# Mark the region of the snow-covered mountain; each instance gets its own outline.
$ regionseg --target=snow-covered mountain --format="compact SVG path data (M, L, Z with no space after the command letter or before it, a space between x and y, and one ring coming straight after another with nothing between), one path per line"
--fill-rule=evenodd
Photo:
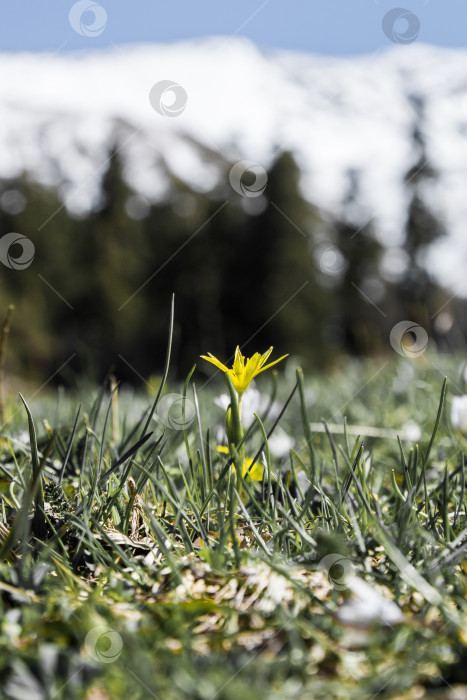
M440 180L428 197L445 221L450 235L434 249L429 264L453 289L463 284L467 250L467 51L446 50L424 45L398 46L371 56L343 59L281 51L264 52L244 39L212 39L177 44L115 47L106 51L63 55L25 54L0 54L0 177L13 176L26 169L40 181L58 185L70 210L80 210L92 204L97 182L104 168L116 128L128 182L151 201L164 196L167 185L160 166L164 161L173 173L201 190L209 190L221 176L218 162L208 156L209 151L233 162L244 159L266 166L280 149L292 150L303 172L302 189L308 199L327 210L338 213L348 185L347 170L352 167L361 170L361 220L374 218L380 235L389 247L400 243L408 195L402 179L414 160L412 132L416 116L410 97L418 94L427 103L424 131L431 164L440 171ZM160 112L170 110L169 92L162 97L162 108L156 112L157 95L149 99L152 87L166 80L180 86L173 107L178 116L167 116Z

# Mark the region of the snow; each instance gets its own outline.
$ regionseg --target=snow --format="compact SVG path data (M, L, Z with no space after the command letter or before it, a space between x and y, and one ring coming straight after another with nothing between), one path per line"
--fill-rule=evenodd
M211 39L166 45L134 45L93 52L61 55L35 54L0 54L0 177L10 177L26 171L41 182L58 185L69 210L81 213L95 201L96 188L116 133L127 179L137 192L152 201L168 195L165 167L200 191L208 191L225 174L222 159L254 161L266 168L280 149L291 149L304 173L300 187L307 198L329 212L339 215L348 184L347 171L351 168L362 171L361 194L362 223L373 216L381 239L392 249L401 242L407 198L402 177L415 160L411 137L415 116L409 97L415 93L426 100L425 136L431 163L440 173L439 185L433 191L432 203L445 221L450 235L434 248L427 261L439 278L455 290L462 286L467 253L465 226L467 219L467 51L442 49L419 44L399 46L366 57L333 58L283 51L263 51L243 38ZM183 86L187 96L186 108L175 118L159 114L149 103L150 88L164 79ZM207 157L207 150L219 155L218 160Z

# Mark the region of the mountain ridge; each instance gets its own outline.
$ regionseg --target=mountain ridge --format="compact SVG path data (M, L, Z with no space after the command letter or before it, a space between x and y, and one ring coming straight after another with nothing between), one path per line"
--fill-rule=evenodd
M390 248L400 245L409 196L403 178L416 161L412 133L418 118L411 99L416 96L425 105L425 117L421 127L431 165L440 173L426 195L450 233L432 248L426 261L437 277L454 288L462 282L467 246L463 229L467 218L467 199L464 194L467 172L467 51L437 48L420 44L391 48L373 55L344 58L260 48L245 39L211 38L164 45L143 44L62 55L40 54L0 54L0 109L3 117L0 132L0 177L9 178L25 172L40 182L58 187L68 208L79 213L93 205L98 180L112 143L117 142L125 167L125 176L131 187L152 201L168 195L164 162L174 175L202 191L210 191L225 173L220 164L247 159L267 168L279 150L291 150L302 171L301 189L308 200L325 210L341 216L350 169L361 172L359 219L374 219L377 234ZM186 92L186 107L174 118L155 111L148 98L152 87L162 81L174 81ZM210 162L203 154L203 148L219 154L219 162Z

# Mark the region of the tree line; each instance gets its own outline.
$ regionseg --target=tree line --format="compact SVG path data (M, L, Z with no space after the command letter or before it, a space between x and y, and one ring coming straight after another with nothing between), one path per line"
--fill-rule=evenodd
M75 352L67 372L84 372L99 381L113 366L119 378L137 383L160 371L164 361L171 295L176 296L176 319L172 368L182 378L201 354L208 351L227 359L239 343L247 354L274 344L278 353L294 353L309 367L331 366L344 355L371 356L392 351L388 339L393 324L408 319L423 326L436 345L447 350L464 344L463 301L451 301L437 314L450 295L432 279L423 262L428 247L447 233L426 200L425 189L438 176L429 163L422 134L423 106L418 103L419 118L413 136L415 158L405 180L408 203L404 242L389 255L371 221L363 224L355 214L360 178L358 171L348 172L348 189L339 214L323 212L305 200L299 188L300 171L291 153L281 153L269 169L266 191L259 197L248 200L227 187L231 164L225 162L225 182L202 194L167 172L170 194L165 201L152 204L131 190L124 180L117 146L111 153L94 209L80 218L69 213L56 192L24 177L0 181L0 238L11 231L23 234L35 243L35 258L27 268L18 270L0 266L0 303L4 314L10 302L16 305L8 363L12 372L46 378Z

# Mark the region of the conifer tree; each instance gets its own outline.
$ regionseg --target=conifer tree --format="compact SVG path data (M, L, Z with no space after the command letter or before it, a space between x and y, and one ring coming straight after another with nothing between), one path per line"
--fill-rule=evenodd
M415 161L406 174L404 180L409 198L409 204L405 230L405 238L403 247L407 255L408 264L405 272L398 286L398 297L401 308L400 315L420 323L429 332L434 332L430 317L439 306L443 297L438 287L427 270L425 260L427 251L441 236L445 235L445 231L436 213L428 203L430 195L430 188L434 186L438 175L427 152L425 137L425 104L423 99L414 94L411 99L415 115L413 131L413 142Z
M384 326L385 313L383 309L385 302L386 288L379 271L383 248L381 244L376 238L371 223L368 221L362 225L358 204L359 200L360 173L351 169L348 173L349 188L343 204L342 217L334 224L334 239L340 261L336 266L333 290L342 348L354 355L363 355L372 354L381 349Z

